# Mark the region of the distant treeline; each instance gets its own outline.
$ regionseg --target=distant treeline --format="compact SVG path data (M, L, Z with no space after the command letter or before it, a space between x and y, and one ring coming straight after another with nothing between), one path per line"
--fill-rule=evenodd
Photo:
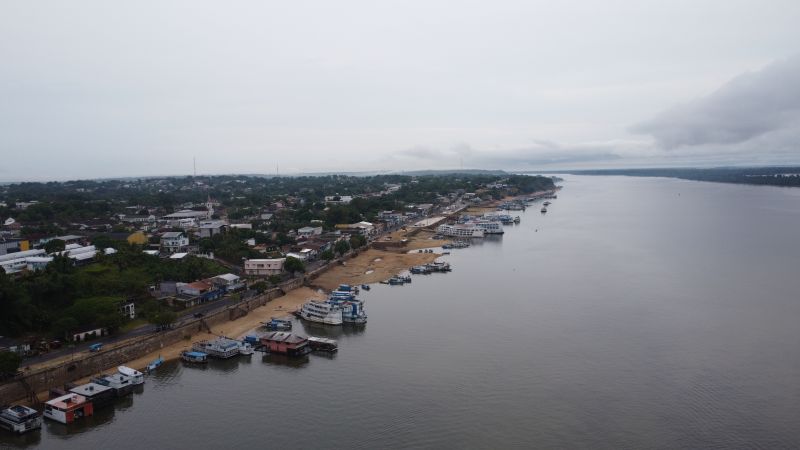
M674 168L652 169L614 169L592 170L564 171L560 172L578 175L615 175L649 177L667 177L699 181L779 186L792 187L800 187L800 167L789 167L727 168Z

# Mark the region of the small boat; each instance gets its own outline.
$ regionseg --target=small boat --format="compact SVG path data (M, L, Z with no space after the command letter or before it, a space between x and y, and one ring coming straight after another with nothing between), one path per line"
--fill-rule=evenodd
M239 354L244 356L248 356L253 354L255 350L251 344L246 342L240 342L239 347Z
M159 355L160 356L147 365L146 370L149 373L153 371L162 365L164 361L164 359Z
M126 366L118 366L118 372L131 378L131 382L135 385L139 385L144 383L144 377L142 372Z
M191 351L182 351L181 354L181 360L188 363L199 364L204 364L208 363L208 356L205 352Z
M547 209L546 207L542 207L540 211L542 213L547 213Z
M367 284L362 284L361 286L361 290L362 289L366 291L369 291L371 289L369 285Z
M331 339L327 338L315 337L308 337L308 343L309 347L314 351L334 352L338 351L338 344L336 340Z
M0 428L4 428L15 433L20 434L42 428L42 415L36 410L26 406L18 405L14 405L0 411Z
M289 320L285 320L273 318L268 322L263 323L268 331L288 331L292 330L292 322Z
M551 203L550 201L546 201L542 204L545 206L549 206Z
M513 220L513 221L515 224L519 224L521 220L520 217L521 216L515 216Z

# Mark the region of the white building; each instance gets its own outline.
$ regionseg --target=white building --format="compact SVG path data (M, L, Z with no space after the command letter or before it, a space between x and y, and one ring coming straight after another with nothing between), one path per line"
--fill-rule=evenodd
M189 238L182 232L166 232L161 237L160 246L161 252L171 254L186 251L189 245Z
M277 258L275 259L249 259L244 261L244 271L246 275L259 276L263 276L280 275L283 271L283 266L286 258Z
M308 226L306 227L302 227L297 230L297 237L308 237L316 235L321 235L323 230L322 227L312 227Z

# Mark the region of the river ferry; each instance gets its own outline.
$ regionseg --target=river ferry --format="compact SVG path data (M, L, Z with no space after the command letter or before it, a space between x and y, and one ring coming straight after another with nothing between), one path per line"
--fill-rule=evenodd
M448 224L442 224L437 229L437 233L438 233L444 236L466 238L480 238L484 237L484 231L482 228L469 224L456 224L452 225Z
M313 322L321 323L331 325L340 325L343 323L342 308L334 303L328 302L319 302L314 300L307 302L301 307L299 316L303 319Z
M92 416L94 411L92 402L80 395L70 393L45 402L44 417L64 424L69 424L82 417L87 417Z
M192 350L205 353L212 357L224 359L230 358L239 355L240 351L240 342L235 340L223 337L220 337L211 341L205 340L194 342Z
M485 220L475 221L470 223L484 230L484 234L505 234L501 223L493 221Z
M341 308L342 314L342 320L344 324L348 324L359 325L367 323L367 317L364 306L364 302L355 298L347 299L343 299L335 297L332 297L327 301Z
M42 418L40 413L36 410L26 406L18 405L14 405L0 411L0 428L5 428L14 433L21 434L41 428L42 424Z

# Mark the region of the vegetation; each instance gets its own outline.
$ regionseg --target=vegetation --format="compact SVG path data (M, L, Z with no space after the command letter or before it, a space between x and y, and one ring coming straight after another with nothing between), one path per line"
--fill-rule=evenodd
M289 256L291 257L287 257L284 263L284 270L292 274L293 277L296 272L305 272L305 264L300 260L296 258Z
M11 352L3 351L0 354L0 378L5 378L16 374L22 361L22 357L19 354Z

